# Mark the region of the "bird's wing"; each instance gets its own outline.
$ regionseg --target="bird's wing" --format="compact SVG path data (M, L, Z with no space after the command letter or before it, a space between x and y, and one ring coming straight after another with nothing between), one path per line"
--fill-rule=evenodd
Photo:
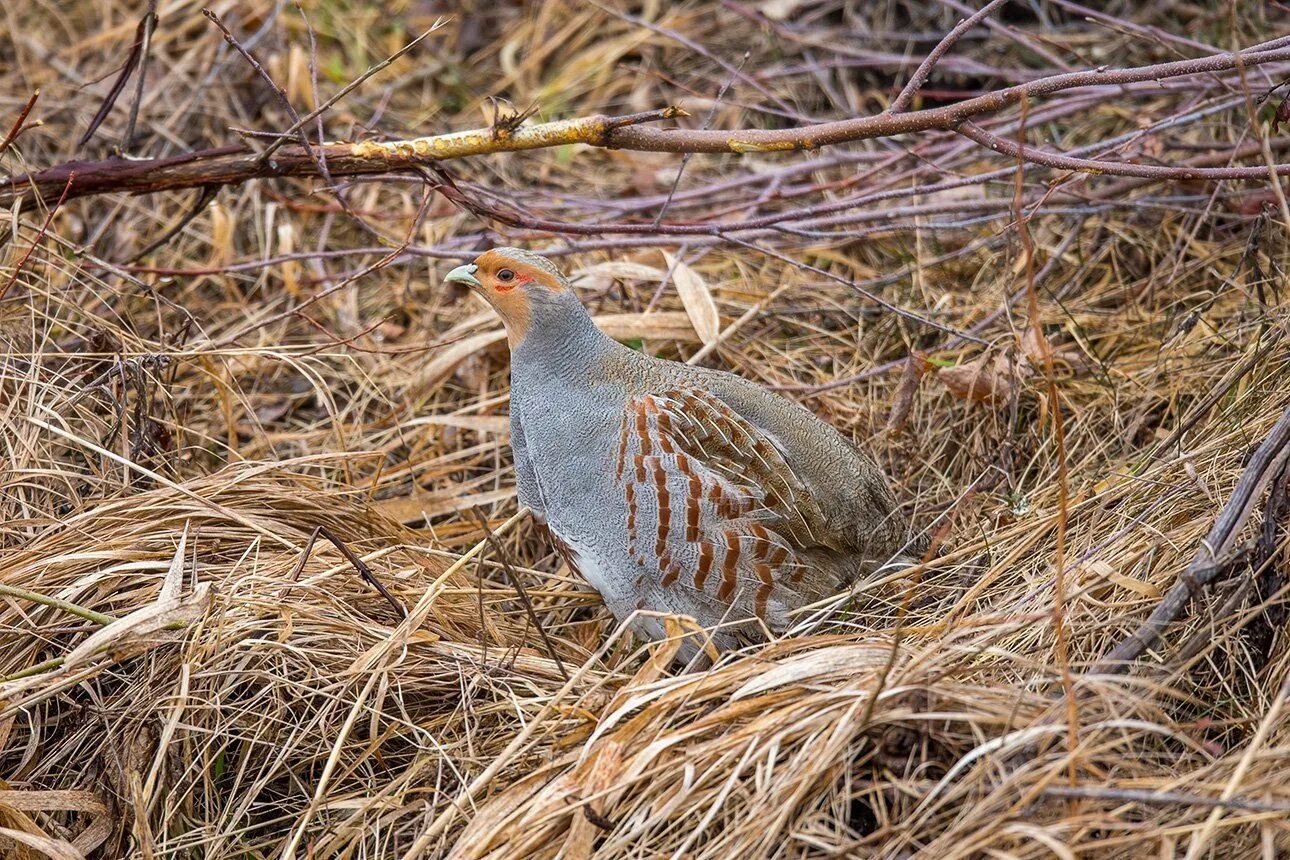
M627 503L629 551L641 566L658 566L661 587L681 589L700 602L733 607L739 617L757 616L781 628L787 609L802 602L792 595L817 590L802 557L825 545L824 516L775 444L764 433L704 388L683 385L662 393L641 395L629 401L622 418L616 461L616 477Z
M900 551L921 555L921 549L906 546L907 523L880 467L863 451L804 407L732 374L692 367L698 381L750 425L762 432L784 457L815 506L811 509L822 523L813 530L823 544L856 560L855 574L885 562Z

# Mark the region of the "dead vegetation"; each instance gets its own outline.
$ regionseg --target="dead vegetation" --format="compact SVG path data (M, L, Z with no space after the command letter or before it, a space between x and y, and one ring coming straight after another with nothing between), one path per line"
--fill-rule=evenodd
M1220 512L1290 403L1286 202L1269 177L1289 146L1272 123L1290 62L1254 68L1039 96L979 120L989 135L1079 157L1153 166L1268 167L1261 179L1163 182L1025 166L951 130L847 144L816 153L681 156L572 146L459 160L438 171L254 182L213 190L28 203L0 217L0 853L31 857L1248 857L1290 853L1290 655L1285 634L1288 480L1278 451L1219 565L1192 562ZM632 643L517 511L507 444L505 338L480 303L439 283L446 263L502 240L556 253L606 328L644 350L732 369L795 396L868 447L889 469L916 524L937 536L939 556L803 615L799 635L727 659L707 673L673 674L667 648ZM536 104L538 120L637 113L682 103L688 129L783 128L882 112L960 14L958 3L704 2L689 4L397 4L224 2L211 7L302 115L451 12L452 20L322 115L327 139L407 138L480 126ZM0 19L0 172L7 176L114 153L161 158L241 141L229 127L279 133L294 123L272 90L190 1L176 0L145 28L141 3L5 4ZM1290 33L1282 6L1044 2L1004 4L941 57L913 105L930 108L1060 72L1210 57ZM1213 581L1130 672L1100 665L1187 572ZM89 142L78 144L143 34L148 46ZM501 563L517 572L550 643L539 636ZM474 509L485 513L505 552L487 544ZM362 563L314 534L322 526Z

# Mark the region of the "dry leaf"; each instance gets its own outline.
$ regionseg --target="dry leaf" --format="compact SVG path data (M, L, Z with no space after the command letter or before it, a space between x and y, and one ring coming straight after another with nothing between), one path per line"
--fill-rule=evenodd
M498 329L475 334L457 341L435 352L433 358L427 362L418 374L417 385L434 385L446 378L463 362L470 356L505 340L505 331Z
M643 264L629 261L609 261L582 268L572 273L570 281L577 286L591 288L607 288L614 280L628 281L659 282L665 274L664 270Z
M922 379L933 367L923 353L914 351L904 364L902 375L894 396L892 409L885 429L889 432L895 432L903 428L913 404L915 395Z
M972 401L996 403L1008 400L1017 391L1017 371L1003 355L980 357L953 367L941 368L936 376L955 397Z
M157 603L166 603L180 599L183 580L183 569L185 558L185 554L189 533L190 521L185 521L184 529L180 538L179 543L157 597Z
M476 494L446 498L402 497L380 500L373 503L372 507L394 520L407 524L421 522L424 517L431 517L491 504L508 500L516 495L516 489L512 487Z
M631 313L603 315L594 318L594 322L609 336L619 340L646 339L661 339L692 343L699 340L695 329L686 313L682 312L655 312L646 314Z
M1128 590L1144 598L1156 600L1162 596L1161 590L1151 583L1128 576L1120 572L1106 560L1092 560L1079 568L1079 580L1088 590L1091 595L1097 598L1104 598L1108 593L1112 585Z
M1032 366L1038 368L1044 367L1045 361L1045 353L1051 353L1053 349L1052 345L1045 339L1041 338L1032 325L1027 325L1021 339L1021 345L1023 354Z
M696 333L704 344L710 344L716 340L720 332L720 320L715 302L704 280L686 264L667 252L662 253L673 273L672 279Z

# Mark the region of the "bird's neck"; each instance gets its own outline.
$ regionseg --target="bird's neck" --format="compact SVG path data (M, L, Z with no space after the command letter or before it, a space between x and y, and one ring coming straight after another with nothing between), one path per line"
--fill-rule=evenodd
M515 372L566 377L596 368L606 353L620 346L600 330L580 305L574 309L536 306L522 339L511 344L512 367Z

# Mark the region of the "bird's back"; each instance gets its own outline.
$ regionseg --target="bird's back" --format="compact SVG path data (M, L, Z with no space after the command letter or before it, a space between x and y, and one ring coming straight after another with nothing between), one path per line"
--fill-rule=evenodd
M681 401L678 412L694 421L712 420L715 424L697 455L717 471L739 471L755 464L764 475L751 477L783 485L783 502L794 510L785 512L795 550L806 555L830 574L818 583L818 591L846 585L898 554L919 552L919 543L907 548L907 524L879 466L840 433L805 408L733 373L661 360L624 348L605 355L605 374L637 398L675 391L693 391L697 396ZM749 447L762 440L771 448L764 456Z

